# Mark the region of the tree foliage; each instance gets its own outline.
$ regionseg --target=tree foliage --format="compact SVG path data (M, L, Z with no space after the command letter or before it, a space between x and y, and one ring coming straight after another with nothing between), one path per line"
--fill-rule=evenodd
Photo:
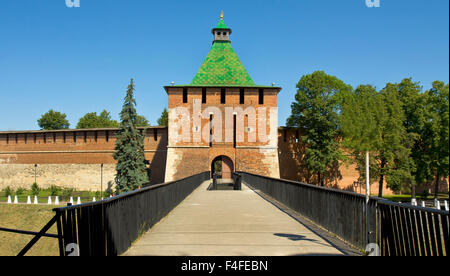
M96 112L86 113L79 121L77 125L77 129L98 128L111 128L118 127L119 123L115 120L111 119L110 113L105 110L103 110L98 116Z
M387 115L387 111L384 104L384 99L376 90L373 86L367 85L360 85L353 91L341 97L340 130L342 137L342 146L348 150L357 164L360 171L360 178L364 178L362 174L366 167L365 156L366 152L370 152L370 177L371 182L380 177L380 163L375 153L378 153L382 147L383 141L382 137L383 133L383 128Z
M161 116L157 121L158 126L166 126L167 128L168 124L168 113L166 108L165 107L161 115Z
M68 129L70 125L68 120L66 118L66 114L55 111L51 108L47 113L43 114L40 119L37 120L39 127L43 130L53 130L64 129Z
M295 96L295 102L291 104L292 113L287 122L287 126L299 128L305 134L301 137L306 146L305 161L308 168L311 172L317 174L317 181L319 185L324 185L323 175L328 171L331 166L336 164L342 157L339 147L338 136L339 121L338 120L339 99L342 94L346 94L351 91L351 87L335 77L328 75L322 71L317 71L311 74L303 76L299 81L297 85L297 93Z
M416 186L433 180L448 176L449 137L448 100L448 85L438 81L433 83L433 88L422 94L420 84L409 79L403 79L400 83L394 84L388 83L379 93L372 86L360 86L353 92L342 97L342 111L340 115L340 126L342 133L342 146L351 150L360 167L364 168L363 152L368 151L372 154L370 163L371 177L378 177L380 186L379 196L382 196L382 185L385 179L388 187L396 191L411 192L414 198Z
M435 179L435 197L437 198L438 187L440 178L449 176L449 85L439 81L434 81L432 88L425 93L426 101L425 129L424 142L424 157L427 161L424 165L423 163L420 171L425 170L423 173L425 179L430 180L433 178Z
M150 126L149 122L145 117L141 115L137 115L136 120L136 126L139 127L146 127Z
M115 179L117 193L127 192L138 188L148 182L148 176L146 171L144 149L144 136L136 127L137 116L135 107L136 103L133 96L134 90L134 81L131 79L120 115L121 121L116 137L115 151L113 155L114 159L117 160L116 171L117 171Z

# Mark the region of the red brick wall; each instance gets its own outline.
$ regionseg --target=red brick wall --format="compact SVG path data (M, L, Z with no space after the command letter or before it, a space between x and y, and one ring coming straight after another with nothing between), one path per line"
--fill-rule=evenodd
M244 169L270 176L278 176L278 161L276 157L269 162L264 160L272 157L271 155L261 154L258 148L269 146L269 141L262 142L258 141L258 135L259 127L257 123L250 133L246 129L243 133L243 141L236 141L236 149L233 142L225 140L227 132L233 134L233 124L226 126L226 109L240 107L245 112L247 107L255 107L255 119L258 123L258 107L265 107L267 122L265 132L269 134L272 126L269 123L270 108L276 108L279 89L275 88L264 89L264 103L259 105L259 93L257 88L244 88L244 104L240 104L240 88L225 88L225 103L221 104L221 88L206 88L206 103L202 103L202 88L187 88L187 102L183 104L183 88L175 87L167 87L169 102L169 135L181 134L181 129L176 130L174 126L178 120L171 114L175 108L185 107L190 117L189 121L182 124L189 124L190 135L188 141L177 141L169 140L169 146L166 170L166 180L175 180L196 173L211 169L211 162L218 156L224 155L231 159L236 170ZM203 139L202 133L204 128L208 128L209 121L209 114L201 117L199 126L201 141L195 141L195 119L199 114L192 104L197 100L199 104L199 110L202 114L207 107L218 108L222 116L221 141L213 141L211 148L208 140ZM243 116L243 128L248 129L249 121L249 116ZM257 139L256 143L249 141L249 135L254 135ZM272 173L276 165L276 174ZM213 134L219 131L213 129ZM277 128L276 123L273 127Z
M42 131L0 132L0 164L92 164L115 164L116 162L112 155L114 151L116 139L115 136L116 129L90 129L88 130L74 130ZM167 140L167 128L155 127L151 127L146 130L145 137L145 158L151 162L152 182L157 183L164 182L164 176L166 160Z

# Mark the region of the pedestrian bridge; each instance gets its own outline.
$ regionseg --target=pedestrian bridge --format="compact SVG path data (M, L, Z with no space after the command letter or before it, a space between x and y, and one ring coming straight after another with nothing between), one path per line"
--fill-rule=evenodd
M244 172L233 173L233 189L219 189L220 183L210 180L210 172L205 172L184 179L147 187L100 201L54 209L55 217L40 233L41 237L54 221L57 225L60 255L70 255L70 249L75 247L78 255L163 255L225 256L326 255L364 255L366 250L372 255L427 255L436 256L447 255L449 232L449 212L403 204L394 203L378 198L372 198L367 202L363 196L354 193L320 187L303 183L266 177ZM40 237L36 237L27 247L31 246Z
M241 190L207 190L212 181L206 180L198 188L164 218L136 241L124 255L130 256L135 255L204 256L256 256L301 255L340 255L344 253L308 228L260 196L244 184Z

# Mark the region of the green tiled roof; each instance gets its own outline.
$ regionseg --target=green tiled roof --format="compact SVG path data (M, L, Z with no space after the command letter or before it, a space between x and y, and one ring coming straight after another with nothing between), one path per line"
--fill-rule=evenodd
M190 85L194 85L203 86L207 85L212 86L212 85L225 86L255 86L255 84L248 73L233 49L229 41L214 41L214 42L210 51Z
M228 28L222 19L221 19L216 27L216 29L228 29Z

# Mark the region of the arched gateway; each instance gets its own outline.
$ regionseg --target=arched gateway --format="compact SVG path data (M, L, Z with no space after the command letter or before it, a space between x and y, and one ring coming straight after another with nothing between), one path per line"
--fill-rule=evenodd
M211 163L211 170L212 176L215 172L219 177L219 178L226 179L231 179L232 177L232 172L234 172L234 167L233 162L229 157L222 155L213 159Z

